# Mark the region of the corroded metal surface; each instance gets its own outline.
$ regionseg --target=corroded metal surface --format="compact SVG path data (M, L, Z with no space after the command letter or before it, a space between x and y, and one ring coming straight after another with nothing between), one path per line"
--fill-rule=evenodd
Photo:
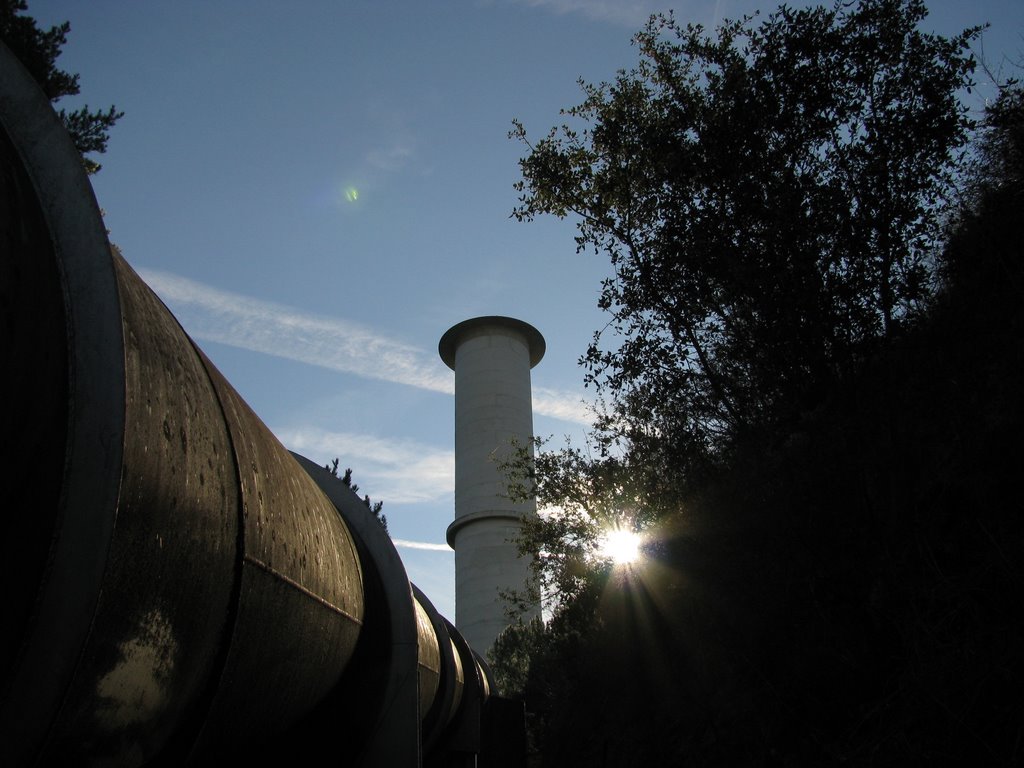
M237 459L244 525L242 579L235 630L217 697L200 741L205 749L221 742L224 734L241 733L256 735L268 729L279 729L316 705L337 684L355 647L364 611L362 577L358 557L349 531L332 504L206 358L202 357L221 399Z
M298 454L292 455L335 506L354 535L361 561L364 565L365 620L355 654L334 700L318 711L314 730L326 727L353 747L353 763L357 765L418 766L421 760L419 680L417 672L420 641L412 588L399 555L386 531L361 498L322 466ZM358 698L344 695L347 690L360 691Z
M94 608L86 639L67 654L77 662L59 703L43 713L46 741L20 742L16 765L35 752L44 763L142 765L155 757L178 760L282 730L311 710L337 684L355 647L363 611L362 575L354 544L337 511L210 363L195 349L168 311L122 259L114 257L122 324L125 428L117 499L102 577L87 598ZM27 639L32 648L61 631L60 622L36 622ZM89 500L70 499L68 515L82 515ZM13 688L9 704L13 707L23 695Z
M239 499L229 436L216 394L199 359L174 319L122 259L114 258L123 323L126 428L115 526L90 635L44 754L51 762L86 755L123 764L151 758L185 728L188 718L202 715L204 694L219 671L218 657L230 628L232 593L236 575Z

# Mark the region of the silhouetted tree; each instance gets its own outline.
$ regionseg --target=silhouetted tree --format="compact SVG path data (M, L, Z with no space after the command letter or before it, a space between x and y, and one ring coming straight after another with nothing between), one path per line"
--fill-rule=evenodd
M600 301L613 317L581 362L608 403L588 449L521 455L511 490L564 508L526 527L525 550L538 551L539 584L561 597L546 630L520 639L531 658L523 689L543 765L660 764L721 765L1016 764L1024 755L1012 692L1024 682L1024 616L1014 608L1024 597L1024 573L1009 553L1024 549L1024 521L1016 511L1024 380L1024 252L1020 224L1024 110L1019 88L1008 85L987 114L975 155L982 170L965 175L961 163L972 126L957 98L973 69L966 47L976 29L948 39L921 33L925 6L911 0L864 0L725 24L715 38L659 17L637 39L642 63L610 84L585 87L586 101L568 114L583 121L534 142L522 164L520 219L546 213L580 218L577 246L609 254L613 267ZM630 573L594 567L588 558L601 525L618 514L649 532L646 561ZM967 186L968 208L951 202L954 183ZM500 653L516 662L521 650L510 636Z
M928 297L929 260L933 258L957 161L971 124L956 92L968 85L974 63L966 48L978 28L948 39L919 31L927 11L920 0L867 0L799 10L783 7L755 26L752 19L724 23L714 36L659 15L634 39L641 56L637 67L602 85L582 84L586 100L565 113L583 124L562 126L533 144L520 123L512 133L531 149L521 163L523 196L514 214L524 221L541 214L578 217L577 249L609 255L614 274L604 282L599 305L612 316L584 357L588 379L611 399L611 409L597 426L604 443L622 439L642 449L646 462L662 462L657 471L695 473L718 460L738 438L775 431L816 406L831 383L890 340Z
M15 54L37 82L50 101L55 103L67 96L74 96L80 94L79 75L69 73L57 67L56 62L66 41L71 25L67 22L44 31L38 28L35 19L21 12L28 10L24 0L0 0L0 39ZM89 175L101 170L100 164L86 156L91 153L105 153L110 129L124 114L112 106L105 110L91 111L87 105L72 111L59 110L59 114L82 157L83 164Z
M517 462L518 491L563 512L525 522L523 550L546 552L536 562L538 589L569 596L583 581L578 562L613 515L639 528L673 511L748 444L768 452L786 444L804 416L823 405L843 379L881 355L928 303L957 171L972 124L956 94L969 85L974 63L967 48L979 27L948 39L919 30L928 12L920 0L867 0L799 10L783 7L755 26L753 18L722 24L715 36L657 15L635 39L641 63L609 84L583 85L585 101L565 113L584 125L565 125L532 144L520 123L511 134L531 150L521 162L519 220L545 213L578 218L577 248L609 255L614 275L604 280L599 305L612 316L582 359L587 378L610 403L597 421L588 451L572 448Z
M544 625L538 617L526 622L518 622L511 624L499 634L488 654L498 687L504 696L510 697L522 696L526 688L529 673L530 659L539 652L545 630Z
M358 494L360 487L352 482L352 468L346 468L340 477L338 471L340 460L336 458L329 464L324 466L332 475L340 480L345 486L350 488L353 492ZM364 495L363 500L365 504L380 522L383 528L387 531L387 517L382 513L383 501L371 502L369 495Z

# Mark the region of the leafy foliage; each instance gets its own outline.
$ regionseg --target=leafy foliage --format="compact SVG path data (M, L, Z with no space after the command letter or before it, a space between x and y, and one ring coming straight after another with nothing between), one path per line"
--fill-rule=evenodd
M678 497L665 478L653 476L645 465L632 456L606 456L596 459L588 452L570 445L557 452L542 451L544 441L535 438L531 447L520 446L498 465L500 469L511 481L508 490L514 500L534 498L542 511L540 515L523 518L517 541L522 555L529 555L533 577L525 595L511 592L504 594L514 618L541 600L549 608L575 603L605 583L610 575L611 564L597 556L602 537L608 530L644 531L675 509Z
M536 587L548 600L572 599L591 575L585 564L602 528L614 524L642 529L676 513L712 478L735 462L745 445L772 452L787 444L798 424L826 402L840 382L886 351L925 307L934 283L931 268L944 231L950 195L971 123L957 96L974 68L966 48L977 27L948 40L919 30L927 10L915 0L866 0L860 3L795 10L783 6L757 26L751 18L723 24L714 36L657 15L635 39L641 58L637 67L600 86L583 84L586 101L565 113L586 128L562 126L531 146L520 123L512 135L528 145L516 216L526 221L541 213L578 217L577 247L609 255L614 275L604 280L600 303L613 317L582 358L588 378L612 403L599 415L589 451L538 452L536 465L524 450L505 468L521 481L512 491L560 511L525 522L522 550L535 553ZM610 333L619 347L602 347Z
M540 550L538 584L560 598L548 627L498 647L495 665L530 655L522 690L534 726L535 762L545 765L647 764L758 765L1019 763L1023 756L1014 693L1024 681L1022 598L1024 575L1011 553L1024 548L1024 522L1016 512L1024 371L1024 244L1020 232L1024 100L1017 84L1004 85L972 149L978 170L964 174L960 165L973 127L956 98L974 66L965 50L976 29L946 40L919 32L925 6L911 0L864 0L827 9L779 10L755 27L752 19L723 25L715 37L660 17L636 38L642 63L610 84L585 87L586 102L568 114L585 128L563 127L532 145L522 164L520 219L545 213L579 217L578 247L609 255L613 269L601 296L613 319L583 359L588 378L611 403L598 421L590 452L571 448L512 463L517 491L568 511L528 525L524 545ZM585 565L601 525L620 512L653 538L642 566L627 577ZM952 204L955 184L968 187L963 209Z
M80 94L79 76L59 69L56 64L62 48L66 44L71 25L67 22L44 31L39 29L34 19L22 13L28 9L24 0L0 0L0 40L9 47L35 79L52 103L66 97ZM105 110L91 111L87 105L72 111L60 110L59 114L83 159L83 164L89 175L101 170L101 165L85 155L92 153L105 153L109 137L109 131L124 114L112 106Z
M866 0L853 7L779 9L756 27L750 19L725 24L711 37L699 26L681 26L671 17L655 17L635 39L641 58L637 67L602 85L582 84L586 100L566 113L588 126L579 131L566 124L531 145L521 124L512 133L531 149L522 162L520 220L543 214L579 216L577 246L609 255L615 275L605 280L599 305L613 315L607 331L597 334L584 360L589 380L613 398L612 411L598 424L606 441L622 437L654 459L698 473L721 457L737 437L777 428L817 405L829 385L892 338L928 296L927 265L941 231L943 204L971 124L955 93L967 84L974 63L965 50L977 28L949 40L919 31L925 5L915 0ZM608 350L601 343L610 330L622 343Z
M492 647L488 652L498 689L505 696L522 696L528 682L531 658L539 651L545 630L544 625L538 617L526 622L517 622L510 625L496 638Z

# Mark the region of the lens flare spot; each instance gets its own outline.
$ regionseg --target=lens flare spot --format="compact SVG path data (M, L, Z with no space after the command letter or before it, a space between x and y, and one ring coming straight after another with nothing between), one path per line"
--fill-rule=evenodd
M359 197L359 192L357 188L350 186L345 188L344 192L344 196L347 201L351 203L358 201Z

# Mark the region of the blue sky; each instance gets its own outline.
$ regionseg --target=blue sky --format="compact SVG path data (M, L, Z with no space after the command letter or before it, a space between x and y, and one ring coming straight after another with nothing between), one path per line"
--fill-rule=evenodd
M517 0L128 2L124 0L29 0L29 11L43 26L69 20L73 28L60 65L80 75L85 100L95 108L115 104L126 112L92 181L112 239L284 445L322 463L336 457L383 507L411 578L444 614L454 618L454 558L442 542L453 513L453 376L436 355L437 340L448 327L472 316L504 313L533 323L547 339L547 356L533 371L536 434L583 439L587 398L577 360L604 319L596 306L605 260L575 253L573 222L553 220L522 224L510 219L522 147L506 137L515 117L537 136L559 121L558 111L581 100L577 80L603 81L636 61L630 38L651 12L674 7L678 18L707 25L770 5L742 0L681 0L673 5L636 0ZM929 27L946 34L991 21L982 46L991 66L1024 53L1024 2L1017 0L932 1Z

